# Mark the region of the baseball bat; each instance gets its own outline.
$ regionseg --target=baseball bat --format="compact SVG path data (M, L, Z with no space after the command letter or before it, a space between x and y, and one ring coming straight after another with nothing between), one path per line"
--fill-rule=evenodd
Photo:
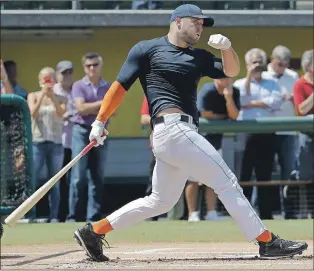
M13 227L19 219L21 219L31 208L35 206L42 197L57 183L63 175L67 173L69 169L70 169L85 155L93 148L96 143L96 140L93 140L74 158L64 167L53 177L37 190L28 198L16 209L5 219L5 222L8 226ZM106 134L103 135L106 136Z

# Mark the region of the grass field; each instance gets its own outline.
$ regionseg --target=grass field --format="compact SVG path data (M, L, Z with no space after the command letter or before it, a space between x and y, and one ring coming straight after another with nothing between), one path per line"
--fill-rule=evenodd
M137 243L154 242L240 242L245 240L235 223L231 219L217 222L205 222L194 223L182 221L143 222L127 229L116 232L111 232L107 238L109 242ZM73 242L73 234L76 229L85 224L81 223L62 223L58 224L19 224L13 228L8 227L4 224L4 235L1 244L5 246L16 245L55 244L62 243ZM302 240L313 240L313 220L273 220L271 221L265 221L266 226L271 230L283 238Z
M112 248L104 251L106 255L110 257L111 261L104 263L92 263L87 260L82 250L73 239L73 234L76 229L85 224L81 223L39 224L18 224L15 228L4 227L4 235L1 241L1 269L36 269L59 268L66 269L70 268L83 269L121 269L125 268L132 269L179 269L183 266L188 269L235 269L239 268L244 269L313 269L313 220L280 220L264 221L267 227L282 238L297 240L306 240L309 244L309 248L303 256L296 256L292 259L276 261L256 261L258 253L258 247L252 243L246 241L236 225L231 219L217 222L205 222L194 223L183 221L173 221L143 222L124 230L110 232L106 238Z

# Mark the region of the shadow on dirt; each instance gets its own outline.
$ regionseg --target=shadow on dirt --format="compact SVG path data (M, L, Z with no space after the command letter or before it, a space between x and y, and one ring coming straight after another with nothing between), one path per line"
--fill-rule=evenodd
M80 252L82 251L78 249L76 250L71 250L58 253L48 255L33 259L20 262L14 264L6 265L9 266L21 266L36 262L44 260L58 257L62 256L76 252ZM20 256L23 257L25 256Z
M22 255L1 255L0 258L1 260L14 259L23 258L26 256Z

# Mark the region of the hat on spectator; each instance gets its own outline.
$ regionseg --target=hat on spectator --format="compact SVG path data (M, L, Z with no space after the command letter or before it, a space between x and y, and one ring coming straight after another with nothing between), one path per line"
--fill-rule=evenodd
M57 65L56 70L61 73L67 70L71 70L75 67L73 67L73 63L69 61L60 61Z
M203 26L209 26L207 27L213 26L214 22L214 20L212 17L203 15L202 11L198 6L191 4L185 4L178 6L173 12L170 21L170 23L174 21L175 21L176 18L193 17L192 18L204 19L204 23Z

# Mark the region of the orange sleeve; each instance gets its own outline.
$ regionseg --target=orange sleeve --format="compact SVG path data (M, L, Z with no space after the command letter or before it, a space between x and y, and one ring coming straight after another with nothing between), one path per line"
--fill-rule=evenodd
M100 121L105 123L117 108L121 103L126 92L127 92L123 87L118 81L114 81L109 89L105 95L103 99L102 104L96 119Z

